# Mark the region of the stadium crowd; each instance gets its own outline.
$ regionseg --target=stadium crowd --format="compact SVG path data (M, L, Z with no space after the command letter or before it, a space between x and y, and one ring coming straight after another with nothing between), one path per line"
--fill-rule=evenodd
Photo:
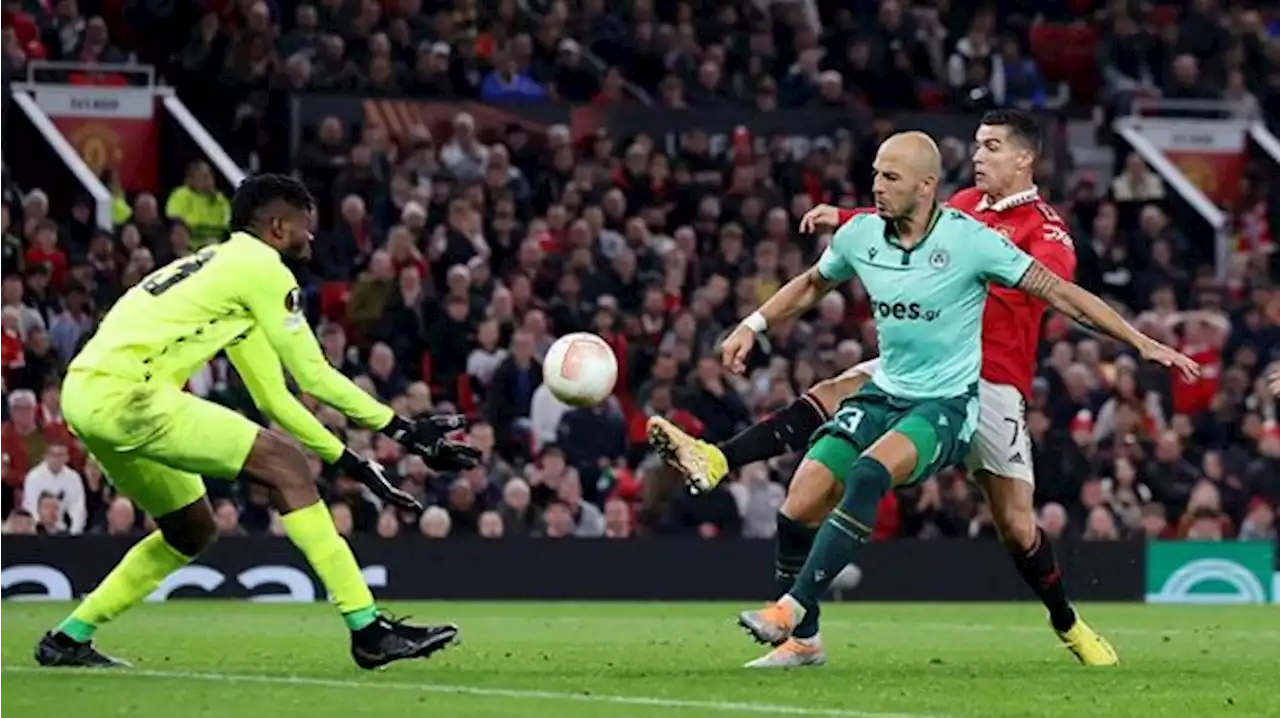
M691 496L646 446L644 419L658 413L710 441L723 440L811 385L877 352L867 298L856 281L827 297L810 317L770 329L771 355L755 355L747 377L728 376L711 350L722 333L815 259L826 238L798 234L798 217L815 204L867 205L868 159L894 122L877 112L870 135L817 144L798 161L785 151L712 154L704 133L691 132L673 155L644 135L574 142L563 126L538 139L519 127L486 136L468 114L458 114L446 139L419 125L394 138L376 124L354 129L327 117L294 158L279 155L280 91L303 89L496 101L655 102L669 106L846 107L852 112L930 107L970 113L997 106L1059 107L1070 93L1027 54L1033 27L1090 8L1090 2L996 3L997 11L951 2L819 3L827 33L815 33L797 4L782 4L772 19L743 4L720 4L713 13L692 2L539 2L533 15L511 0L273 3L248 0L210 9L172 54L132 47L163 68L194 109L236 157L297 170L319 200L315 262L298 270L325 355L365 388L409 415L458 410L474 418L469 439L484 452L481 466L460 475L436 474L390 441L347 426L335 411L314 407L325 424L389 467L429 508L420 518L381 508L361 485L313 462L341 531L381 535L605 537L691 532L704 536L770 537L795 456L751 466L708 496ZM1184 382L1055 317L1046 323L1040 372L1028 408L1042 521L1049 534L1103 541L1132 537L1275 538L1280 495L1280 427L1263 372L1280 357L1280 275L1265 210L1221 282L1205 264L1207 236L1190 236L1170 221L1163 181L1132 155L1112 182L1069 174L1070 152L1061 150L1044 160L1037 178L1042 192L1073 222L1080 283L1122 306L1142 329L1196 357L1207 369L1197 381ZM41 189L3 182L3 531L10 533L139 535L146 521L76 444L59 414L59 374L111 302L150 270L222 235L228 226L227 199L207 165L195 163L168 196L118 196L114 232L94 228L87 201L60 208ZM1223 87L1273 109L1278 95L1276 20L1240 4L1223 9L1198 0L1167 25L1121 1L1099 9L1104 103L1139 92L1191 92L1175 85L1188 56L1212 79L1192 83L1204 97ZM35 57L105 62L124 56L116 27L64 0L54 6L7 2L3 56L7 75ZM993 537L982 496L955 471L884 499L877 537ZM614 398L598 408L569 409L541 386L539 360L557 334L578 330L599 332L620 356L621 376ZM281 533L264 491L247 482L208 482L223 534ZM260 418L227 362L215 358L188 389ZM967 138L939 138L949 157L947 187L965 186ZM1268 197L1266 172L1258 172L1250 196Z

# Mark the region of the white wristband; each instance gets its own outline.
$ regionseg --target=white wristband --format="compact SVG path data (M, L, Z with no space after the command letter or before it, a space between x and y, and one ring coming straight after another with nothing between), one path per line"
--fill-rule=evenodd
M768 327L768 321L758 310L742 320L741 325L748 328L757 334L763 333Z

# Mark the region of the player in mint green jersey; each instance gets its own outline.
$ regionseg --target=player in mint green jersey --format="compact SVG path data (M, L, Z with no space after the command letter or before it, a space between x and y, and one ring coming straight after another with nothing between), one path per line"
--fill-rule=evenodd
M111 309L90 341L71 362L62 390L66 422L100 463L111 482L153 517L159 529L141 540L67 618L36 645L35 660L46 666L112 667L128 664L98 652L90 642L97 628L143 600L167 577L213 543L218 533L201 476L233 480L242 472L268 487L287 534L323 582L351 632L351 655L361 667L372 668L400 659L425 657L452 641L458 630L452 625L414 626L380 615L349 546L338 533L311 477L306 458L294 441L181 389L189 377L224 348L244 380L257 406L326 461L366 484L385 501L421 511L415 499L391 485L380 465L353 454L288 392L281 362L304 391L369 428L383 432L444 471L474 465L475 449L446 440L448 432L463 427L461 416L408 422L329 366L302 312L301 291L283 259L310 257L312 197L298 180L282 175L260 175L245 181L233 196L231 239L158 269L127 292Z
M881 360L873 378L818 431L792 482L843 486L843 495L808 547L778 558L778 572L794 581L781 599L761 610L742 612L738 620L757 640L780 647L762 660L781 665L806 665L825 661L817 629L818 601L871 533L879 500L892 486L910 484L964 460L978 417L977 391L981 359L981 322L989 281L1032 293L1072 318L1083 318L1141 348L1146 358L1193 373L1199 370L1192 360L1137 333L1099 299L1055 275L1006 239L958 211L939 207L935 199L941 160L935 143L921 132L891 136L880 148L873 167L877 214L859 215L841 228L815 267L788 283L726 339L723 350L726 365L741 372L757 333L769 324L802 314L838 283L858 276L867 290L877 328Z

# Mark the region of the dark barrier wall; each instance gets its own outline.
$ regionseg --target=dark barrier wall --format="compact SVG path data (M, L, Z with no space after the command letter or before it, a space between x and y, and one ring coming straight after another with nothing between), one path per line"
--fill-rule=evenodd
M760 600L771 596L772 588L772 542L743 540L653 539L630 541L588 540L502 540L392 541L359 538L351 541L367 578L379 596L388 599L542 600ZM842 593L845 599L884 601L998 601L1030 599L1032 595L1015 574L1005 551L994 541L897 541L870 545L857 558L863 579L856 589ZM200 562L177 573L159 591L167 597L274 597L278 600L312 600L325 596L297 551L282 537L224 538ZM132 544L132 540L95 537L67 538L7 537L3 543L3 597L73 598L92 588ZM1140 601L1144 596L1144 548L1142 543L1075 543L1059 547L1073 597L1083 600Z
M471 114L482 136L493 136L503 132L508 125L518 124L537 136L555 124L566 125L576 140L588 140L600 129L606 129L615 137L626 138L642 132L655 137L674 153L677 135L695 130L708 132L713 155L727 148L731 132L743 126L759 143L758 150L763 150L765 141L775 136L788 136L798 157L807 153L810 142L819 138L831 139L841 131L865 131L871 118L841 109L820 108L782 109L771 112L760 112L745 108L703 108L678 110L632 105L613 107L592 105L576 106L563 103L523 103L491 104L468 101L434 101L411 98L390 98L298 93L291 96L292 119L289 142L295 153L323 118L334 115L350 129L357 129L370 122L383 126L392 138L401 138L413 125L422 124L431 129L438 146L450 137L452 121L462 111ZM972 137L980 116L945 113L894 113L893 118L898 130L923 130L937 137Z

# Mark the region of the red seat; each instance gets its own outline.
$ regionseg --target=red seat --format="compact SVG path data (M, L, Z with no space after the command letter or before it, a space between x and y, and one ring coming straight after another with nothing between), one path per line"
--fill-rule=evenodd
M1096 97L1098 88L1097 81L1096 51L1099 38L1096 28L1082 24L1063 25L1053 24L1040 24L1032 27L1029 34L1032 55L1048 83L1066 82L1071 90L1073 102L1091 104Z
M930 84L921 87L918 92L918 96L922 109L926 111L934 111L942 109L945 103L945 98L938 86Z
M1157 5L1150 8L1146 14L1146 21L1159 28L1176 23L1179 9L1177 5Z
M350 295L350 283L338 281L330 281L322 284L320 290L320 313L326 318L335 322L344 322L346 317L346 310Z

